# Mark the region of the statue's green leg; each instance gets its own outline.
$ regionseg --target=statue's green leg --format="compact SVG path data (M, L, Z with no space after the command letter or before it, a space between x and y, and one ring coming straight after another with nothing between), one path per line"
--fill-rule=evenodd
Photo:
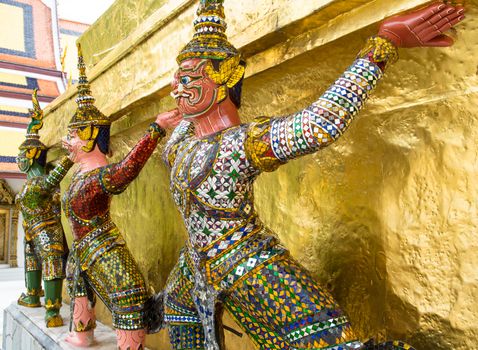
M62 290L63 280L59 278L58 279L48 280L44 280L45 298L45 307L46 311L45 318L46 325L48 328L53 327L59 327L63 326L63 321L60 315L60 311L62 303Z
M60 311L62 303L62 288L64 276L64 260L63 256L64 252L63 239L61 227L55 230L51 230L46 234L37 235L34 239L34 245L36 254L41 258L45 295L45 307L46 311L45 318L47 328L54 327L59 327L63 325L63 321L60 315Z
M23 306L35 308L41 306L40 300L41 278L41 270L36 270L30 271L25 272L25 278L27 293L22 293L18 300L18 304Z
M41 275L42 275L41 268L41 264L35 253L31 243L25 241L24 245L25 257L25 285L28 293L22 293L18 300L18 304L23 306L30 307L40 307Z

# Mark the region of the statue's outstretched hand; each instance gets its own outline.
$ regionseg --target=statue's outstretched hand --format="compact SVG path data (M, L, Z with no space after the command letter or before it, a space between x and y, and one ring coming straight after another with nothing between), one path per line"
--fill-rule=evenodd
M182 115L179 111L178 109L175 109L170 111L162 113L158 115L155 121L158 125L165 129L168 129L176 127L181 121L182 119Z
M465 10L462 6L457 6L447 5L442 2L437 2L427 7L407 14L395 16L385 20L381 25L378 35L388 39L394 43L397 47L404 47L408 48L415 47L444 47L453 45L454 42L452 38L443 34L448 30L460 22L465 18L464 14Z

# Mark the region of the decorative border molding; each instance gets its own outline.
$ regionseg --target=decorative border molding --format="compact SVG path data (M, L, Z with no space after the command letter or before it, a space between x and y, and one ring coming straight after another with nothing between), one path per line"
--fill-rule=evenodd
M4 127L20 129L27 129L28 125L29 124L27 120L23 123L13 122L1 120L1 115L0 117L0 127ZM1 178L2 178L1 174L0 177Z
M0 205L11 205L15 204L15 197L14 193L11 189L10 187L5 180L1 179L0 180Z
M0 170L0 178L3 179L27 179L26 174L20 173L21 172L16 173L10 172L1 172Z
M67 29L60 28L60 33L62 34L74 36L78 37L82 35L84 33L76 31Z
M1 110L0 108L0 115L14 116L15 117L29 118L31 116L27 113L23 113L19 112L9 111Z
M16 163L16 157L12 156L0 156L0 163Z
M0 60L0 68L25 72L30 73L39 74L54 77L61 78L63 77L63 73L61 71L27 65Z
M31 101L31 93L23 93L17 92L1 91L0 89L0 97L10 98L23 100L27 100ZM54 97L47 96L41 95L43 96L38 96L38 100L42 102L47 102L47 103L51 102L56 98Z
M4 86L11 87L28 89L32 90L36 88L39 88L38 81L38 80L34 78L26 77L27 83L26 85L12 83L0 81L0 86Z

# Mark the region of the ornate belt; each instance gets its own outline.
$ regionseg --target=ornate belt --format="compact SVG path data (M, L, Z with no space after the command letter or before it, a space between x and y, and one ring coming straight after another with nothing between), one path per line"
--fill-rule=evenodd
M49 216L51 217L43 218L33 223L29 224L25 224L25 237L27 241L29 241L33 240L36 236L42 232L45 227L51 226L59 223L59 217L57 216Z
M278 239L274 233L263 225L261 221L253 215L249 220L229 231L208 246L201 249L194 248L188 240L187 249L193 264L200 274L204 274L207 282L219 291L229 290L252 271L267 262L275 259L287 253L287 250L280 244Z
M72 253L76 255L81 269L83 271L87 270L96 260L98 258L106 252L119 245L125 245L125 242L118 229L112 221L108 220L87 234L79 240L73 242L72 247Z

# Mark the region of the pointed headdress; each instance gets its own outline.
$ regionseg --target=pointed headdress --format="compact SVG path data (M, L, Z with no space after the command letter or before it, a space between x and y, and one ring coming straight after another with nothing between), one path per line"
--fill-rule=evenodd
M38 91L36 88L33 92L32 97L33 109L29 109L31 118L31 121L27 128L27 132L25 141L20 145L19 149L22 151L26 151L26 155L28 159L38 158L43 150L47 150L47 147L40 141L40 137L38 133L43 125L43 112L40 106L37 95Z
M89 82L86 73L86 68L80 44L77 44L78 52L78 59L79 81L77 88L78 90L78 97L75 99L78 106L76 111L69 123L68 128L80 128L90 126L107 126L111 125L110 119L97 109L98 108L94 105L95 99L92 95Z
M240 55L238 51L228 40L226 33L227 25L225 20L224 5L223 7L224 0L201 0L197 12L197 17L194 22L195 32L193 39L184 47L177 58L178 63L190 58L216 59L221 60L233 57L239 57Z
M78 52L78 59L79 81L77 88L78 90L78 97L76 98L77 108L75 113L69 123L68 128L73 129L77 129L78 136L84 141L89 140L88 144L84 147L84 151L89 152L94 149L99 132L99 127L109 127L111 123L110 119L100 111L97 108L94 104L95 103L95 99L92 95L89 82L86 73L86 68L80 44L77 44Z
M237 49L229 42L226 34L227 24L225 20L224 0L200 0L199 7L197 11L197 17L194 23L195 33L193 38L182 50L176 59L179 65L185 60L195 58L217 60L220 62L215 68L210 62L206 69L208 76L221 86L218 98L218 103L227 97L227 88L232 88L243 78L246 65Z

